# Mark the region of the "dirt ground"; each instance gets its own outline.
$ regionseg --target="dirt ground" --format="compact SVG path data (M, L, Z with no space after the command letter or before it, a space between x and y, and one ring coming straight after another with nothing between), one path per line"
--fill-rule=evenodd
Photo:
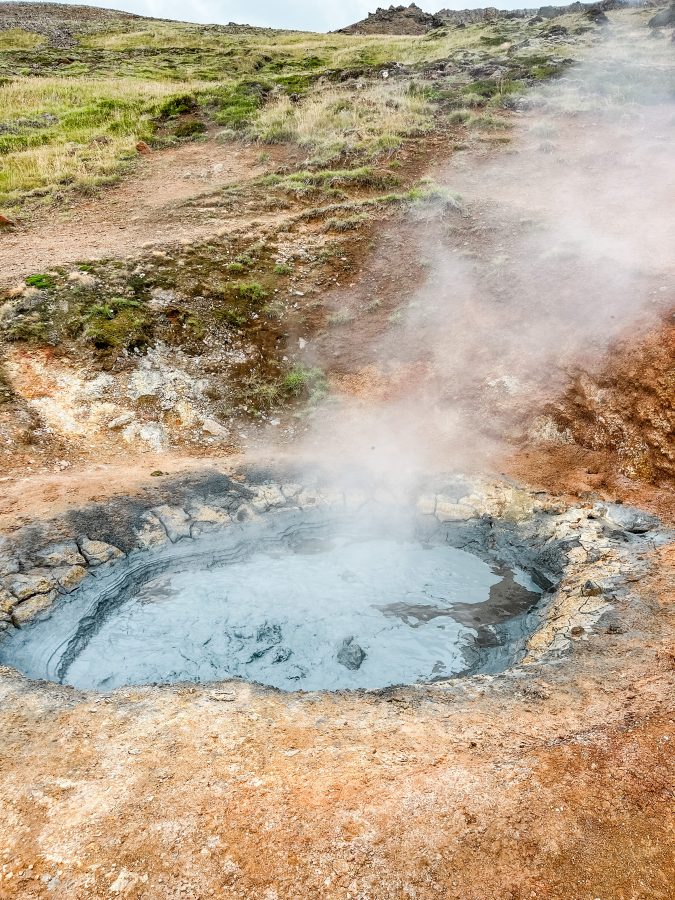
M132 174L94 198L83 200L78 198L33 214L29 224L0 233L0 283L9 284L29 274L78 261L108 257L136 256L150 245L197 241L227 226L229 222L184 208L184 203L229 185L245 182L272 171L291 157L282 147L273 148L263 156L258 147L219 143L211 132L203 141L157 151L149 150L139 155Z

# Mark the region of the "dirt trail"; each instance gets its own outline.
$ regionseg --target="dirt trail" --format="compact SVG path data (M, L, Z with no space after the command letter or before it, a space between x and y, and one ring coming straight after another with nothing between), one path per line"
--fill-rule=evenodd
M139 157L134 173L115 187L105 190L92 199L77 199L70 204L40 215L34 223L0 235L0 283L9 284L32 273L82 260L108 257L133 257L149 244L197 240L222 228L223 221L198 209L187 210L183 204L200 196L226 186L251 180L276 168L287 157L283 148L275 148L262 159L259 148L218 142L211 135L206 141L143 154Z

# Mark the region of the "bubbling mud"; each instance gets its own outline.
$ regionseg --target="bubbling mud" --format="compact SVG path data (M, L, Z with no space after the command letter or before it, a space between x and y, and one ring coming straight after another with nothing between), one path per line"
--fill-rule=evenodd
M449 544L447 528L433 531L338 519L298 511L274 515L266 524L249 523L159 551L140 553L102 572L40 619L15 633L2 647L2 659L32 678L43 678L87 689L109 690L125 685L241 679L285 690L371 689L434 680L478 670L491 671L510 663L527 628L528 614L538 603L542 593L526 570L492 557L487 551L477 554Z

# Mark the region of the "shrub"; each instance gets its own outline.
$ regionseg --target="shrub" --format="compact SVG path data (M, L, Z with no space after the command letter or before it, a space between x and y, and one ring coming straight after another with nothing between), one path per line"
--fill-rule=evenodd
M326 377L322 370L317 368L308 368L301 366L296 366L285 375L282 381L282 389L289 396L295 398L304 398L312 402L317 402L326 396L328 390Z
M206 132L207 129L205 124L200 121L189 121L187 122L182 122L178 125L176 127L174 131L175 136L180 138L187 137L191 137Z
M259 282L252 282L238 285L236 290L240 298L250 303L258 304L268 296L268 292L264 288Z

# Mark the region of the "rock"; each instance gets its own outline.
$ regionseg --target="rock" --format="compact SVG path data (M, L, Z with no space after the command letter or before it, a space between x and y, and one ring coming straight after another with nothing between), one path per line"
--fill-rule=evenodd
M40 566L51 567L74 566L81 566L85 564L85 560L81 554L77 544L73 541L51 545L33 554L35 560Z
M659 519L655 516L632 507L619 504L609 504L605 507L595 506L596 511L604 515L607 520L617 527L630 533L643 534L659 526Z
M183 538L190 537L190 528L191 522L190 517L183 508L164 505L151 510L152 514L162 523L171 542L175 543Z
M55 581L53 577L41 574L16 574L8 577L5 581L6 587L20 602L38 594L47 594L55 589Z
M151 447L150 448L156 452L160 452L166 449L168 442L168 435L166 429L159 423L151 422L141 426L138 433L139 438Z
M337 661L345 667L351 670L358 670L366 657L366 652L355 642L353 636L344 640L337 654Z
M581 589L581 596L588 597L601 596L604 592L602 587L596 583L588 579L584 584Z
M271 484L258 487L256 493L256 497L250 502L254 509L264 512L273 507L279 507L285 505L287 501L282 491L277 485Z
M436 498L435 517L442 523L456 521L463 521L476 517L476 512L472 507L465 504L457 503L439 494Z
M648 22L649 27L655 28L662 27L666 27L671 25L675 25L675 3L671 3L669 7L656 13Z
M10 553L0 553L0 577L11 575L20 571L19 560Z
M17 598L7 590L0 588L0 613L9 615L17 604Z
M50 608L53 604L58 596L56 591L50 591L49 593L41 594L37 594L23 601L16 606L12 614L12 621L18 628L27 623L40 613Z
M367 34L420 35L441 27L445 24L444 20L437 15L432 15L421 10L417 5L413 3L408 6L392 6L387 9L378 8L375 13L370 13L367 18L354 24L341 29L339 33L350 34Z
M196 504L188 508L188 513L192 520L191 531L190 529L191 537L195 538L204 533L210 533L226 526L232 522L231 517L226 511L204 505Z
M106 425L109 430L116 430L124 427L132 423L135 418L135 413L128 411L114 418Z
M213 418L207 417L202 421L202 429L205 433L215 437L226 437L229 433L227 428Z
M57 577L57 581L59 585L65 593L70 593L75 590L87 575L87 570L84 566L78 565L54 571Z
M141 528L136 530L136 535L139 546L145 549L153 549L163 546L169 539L166 529L157 517L150 513L145 513L141 518Z
M115 546L102 541L92 540L85 536L80 539L79 543L81 552L90 566L97 566L116 559L122 558L125 554Z

